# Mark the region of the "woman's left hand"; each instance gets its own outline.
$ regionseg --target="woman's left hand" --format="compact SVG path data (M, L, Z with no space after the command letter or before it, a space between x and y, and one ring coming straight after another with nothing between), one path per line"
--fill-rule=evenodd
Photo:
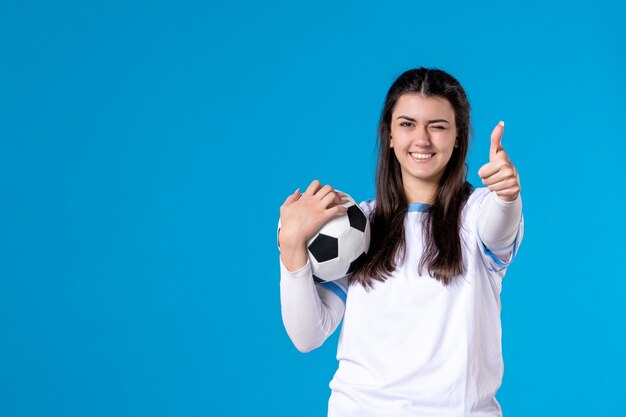
M500 122L493 130L491 136L490 158L488 163L484 165L479 169L478 174L482 179L483 184L487 186L489 190L494 191L500 199L507 201L512 201L517 198L521 190L519 176L517 170L510 160L501 143L504 127L504 122Z

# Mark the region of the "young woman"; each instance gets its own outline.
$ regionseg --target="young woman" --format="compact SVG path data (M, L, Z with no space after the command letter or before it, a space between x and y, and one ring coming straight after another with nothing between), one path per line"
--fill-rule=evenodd
M421 68L404 72L389 89L379 123L378 138L379 151L376 178L376 197L359 204L371 221L371 243L366 262L350 275L334 282L315 284L307 254L306 243L330 218L344 214L343 197L330 186L313 181L303 194L298 190L287 198L280 209L281 227L279 234L281 279L280 284L282 317L289 337L300 351L307 352L320 346L343 320L337 355L339 366L330 384L328 416L429 416L502 416L501 408L495 397L503 376L500 310L501 281L523 238L523 223L519 176L501 144L504 125L501 121L492 131L489 162L477 171L486 187L474 188L467 182L466 157L470 132L470 107L463 88L456 79L441 70Z

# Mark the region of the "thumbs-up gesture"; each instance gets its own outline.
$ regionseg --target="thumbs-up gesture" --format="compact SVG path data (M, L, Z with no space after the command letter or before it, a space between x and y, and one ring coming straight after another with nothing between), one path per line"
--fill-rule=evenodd
M492 130L489 162L479 169L478 174L481 177L483 184L487 186L489 190L494 191L500 199L507 201L512 201L516 199L520 192L520 182L517 170L510 160L502 145L501 141L504 129L504 122L500 121L493 131Z

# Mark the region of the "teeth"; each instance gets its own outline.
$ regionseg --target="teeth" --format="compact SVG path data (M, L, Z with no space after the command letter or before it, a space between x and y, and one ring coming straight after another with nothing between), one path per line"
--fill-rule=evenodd
M411 153L412 156L417 159L426 159L430 158L435 154L429 153L429 154Z

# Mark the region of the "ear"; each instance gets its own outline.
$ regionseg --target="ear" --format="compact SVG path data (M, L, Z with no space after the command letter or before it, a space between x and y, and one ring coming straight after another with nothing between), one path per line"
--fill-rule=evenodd
M393 140L390 135L390 148L393 148Z

